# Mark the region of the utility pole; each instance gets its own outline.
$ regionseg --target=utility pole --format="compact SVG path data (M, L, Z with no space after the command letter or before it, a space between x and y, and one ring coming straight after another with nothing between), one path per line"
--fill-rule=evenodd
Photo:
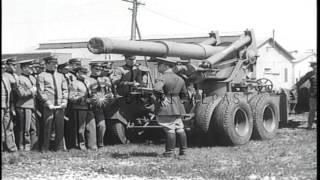
M141 39L141 37L138 27L137 22L137 10L139 5L146 5L143 3L137 1L139 0L122 0L130 3L132 3L133 7L128 9L132 11L132 15L131 30L131 38L129 39L134 40L136 40L136 32L138 28L139 38Z

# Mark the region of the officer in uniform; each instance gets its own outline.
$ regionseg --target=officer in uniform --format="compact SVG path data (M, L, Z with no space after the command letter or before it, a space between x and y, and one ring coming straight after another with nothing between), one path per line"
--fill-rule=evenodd
M91 104L91 96L92 96L90 88L90 82L87 77L88 69L81 67L79 67L74 69L77 79L72 82L70 88L70 93L69 98L72 103L71 108L74 117L77 123L78 139L78 147L82 150L88 149L95 150L97 149L96 132L96 125L94 116Z
M90 64L91 70L91 74L89 79L90 81L90 88L92 95L93 96L94 96L98 93L100 93L106 95L108 94L111 95L109 98L113 98L112 95L111 86L111 82L109 78L104 76L102 76L102 63L97 61L95 62L91 62ZM104 138L106 130L106 123L104 115L103 108L104 106L93 105L93 110L95 117L97 128L97 142L98 148L100 148L104 146Z
M181 117L181 115L186 113L183 105L181 101L180 97L187 97L187 91L184 80L176 74L172 70L176 63L173 61L166 59L156 58L158 59L154 59L158 62L158 70L162 75L155 83L154 89L158 94L159 102L156 106L156 117L159 123L163 127L166 134L166 142L165 151L163 155L166 157L171 157L175 155L176 135L178 136L180 149L179 155L185 155L187 146L187 140L186 135Z
M46 71L39 74L37 82L37 94L43 104L43 112L42 116L43 124L43 138L42 151L46 153L49 149L50 143L50 138L53 132L55 134L53 142L53 149L57 151L60 150L65 150L64 137L64 110L67 106L68 94L68 89L66 80L62 74L57 72L57 65L58 61L56 57L52 56L44 58L46 66Z
M315 117L317 110L317 62L311 62L310 65L313 69L313 74L310 78L309 80L310 82L310 86L309 95L310 93L309 101L309 105L310 111L309 109L308 125L307 129L312 129L312 126L315 119Z
M5 72L7 63L6 60L1 60L1 72L2 76L1 87L1 151L3 151L3 145L5 145L4 147L10 152L12 152L17 151L17 147L15 143L15 137L14 133L13 126L12 118L10 114L11 93L12 89L11 84L11 80L9 74Z
M18 97L16 104L16 110L18 122L17 123L19 136L17 138L18 149L21 150L29 151L32 149L37 150L39 145L38 140L39 131L38 128L38 122L34 111L35 107L35 97L37 92L36 85L36 81L35 77L31 75L33 72L32 68L32 64L33 60L27 60L19 61L21 71L21 75L18 77L17 84L17 91Z
M45 71L45 62L41 59L35 59L33 62L33 66L32 66L33 68L33 72L32 74L36 79L40 73Z

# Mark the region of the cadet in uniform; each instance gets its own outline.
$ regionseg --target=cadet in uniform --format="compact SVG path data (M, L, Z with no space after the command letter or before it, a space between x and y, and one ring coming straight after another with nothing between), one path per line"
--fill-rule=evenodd
M4 147L10 152L12 152L17 151L17 147L15 143L15 139L12 119L10 115L10 107L11 99L10 101L12 88L11 86L10 77L5 71L6 67L6 60L2 60L1 63L1 72L2 76L1 89L1 151L3 151L4 150L3 145L5 145Z
M158 61L158 70L162 75L157 81L154 88L156 92L160 93L159 97L161 101L156 107L155 111L157 119L159 123L163 127L166 134L166 142L165 151L163 155L166 157L171 157L175 155L176 135L178 136L180 149L179 155L184 155L187 147L187 140L186 135L181 117L181 115L186 113L183 105L181 102L180 96L186 97L187 91L184 80L176 74L172 70L176 62L170 60L157 58L156 61Z
M90 86L90 82L86 76L88 72L87 68L79 67L74 69L77 79L72 82L70 88L70 93L69 98L72 103L71 108L72 113L73 111L73 117L77 123L78 137L78 145L81 150L87 149L86 144L89 149L95 150L97 149L96 132L96 125L94 116L90 102L91 98L91 92L89 88Z
M57 72L57 65L58 61L56 57L51 56L44 58L46 65L46 71L39 74L37 82L37 91L40 99L43 103L43 112L42 116L43 124L43 138L42 151L45 152L49 150L50 142L50 138L53 130L55 133L53 148L55 150L65 150L64 137L64 110L67 106L68 93L68 89L66 80L62 74Z
M111 82L109 78L101 75L102 71L102 63L100 62L92 62L90 63L91 69L91 74L89 79L90 81L90 89L93 97L96 93L101 93L107 95L107 93L112 93L111 90ZM93 105L93 110L95 117L97 128L97 142L98 148L100 148L104 146L104 138L106 130L106 123L103 110L103 106L100 107L96 105Z
M19 61L21 71L21 75L18 77L17 84L17 93L19 97L16 103L16 110L18 122L17 123L19 128L17 140L18 148L20 150L30 151L32 149L37 150L39 145L38 140L38 133L39 135L38 126L38 122L34 111L35 107L35 97L37 92L36 85L36 78L31 75L33 71L32 66L33 59L29 60Z

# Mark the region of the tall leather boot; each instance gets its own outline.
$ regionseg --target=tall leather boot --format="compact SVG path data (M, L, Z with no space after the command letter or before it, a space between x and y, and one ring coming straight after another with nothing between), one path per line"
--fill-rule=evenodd
M186 155L187 143L187 137L185 132L184 130L182 131L178 131L176 132L179 140L179 149L180 147L179 155Z
M166 139L165 152L164 151L163 156L168 157L173 157L175 154L176 138L176 137L175 133L166 133L166 137L167 135Z

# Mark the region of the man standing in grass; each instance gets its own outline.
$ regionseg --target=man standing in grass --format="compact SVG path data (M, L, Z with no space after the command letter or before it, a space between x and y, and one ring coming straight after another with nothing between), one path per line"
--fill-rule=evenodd
M3 145L5 145L5 147L9 152L13 152L17 151L17 148L15 142L15 138L14 134L12 117L10 115L10 107L11 99L10 101L12 89L10 79L10 75L9 77L7 73L5 73L6 65L6 60L2 60L1 63L1 72L2 76L1 87L1 151L3 151Z
M176 134L178 137L180 150L178 155L182 156L186 154L187 143L187 139L182 120L181 115L186 114L185 109L181 101L180 97L186 97L188 93L183 79L173 72L172 68L175 66L176 62L166 59L156 58L158 59L154 59L158 62L158 70L162 75L156 82L154 87L155 91L159 93L158 98L160 99L160 103L156 107L156 117L159 123L163 127L166 134L166 142L165 151L162 155L166 157L171 157L175 156L176 138Z
M19 137L17 137L18 141L17 143L20 150L30 151L32 149L38 149L38 135L39 133L37 128L38 124L37 119L35 113L35 97L37 92L36 85L36 81L35 77L31 75L33 71L32 66L33 59L29 60L19 61L21 71L21 75L19 77L17 81L17 93L19 97L17 100L16 107L17 114L19 127Z
M309 109L308 125L307 129L312 129L312 126L315 119L315 117L317 110L317 62L311 62L310 65L313 69L313 74L310 78L309 80L310 82L310 90L309 107L310 111Z
M51 140L53 144L53 150L65 150L64 137L64 110L67 106L68 94L68 89L66 80L62 74L57 71L57 65L58 61L56 57L51 56L44 58L46 65L46 71L39 74L37 81L37 93L43 106L43 112L42 116L43 126L43 137L42 152L48 152L50 145Z

